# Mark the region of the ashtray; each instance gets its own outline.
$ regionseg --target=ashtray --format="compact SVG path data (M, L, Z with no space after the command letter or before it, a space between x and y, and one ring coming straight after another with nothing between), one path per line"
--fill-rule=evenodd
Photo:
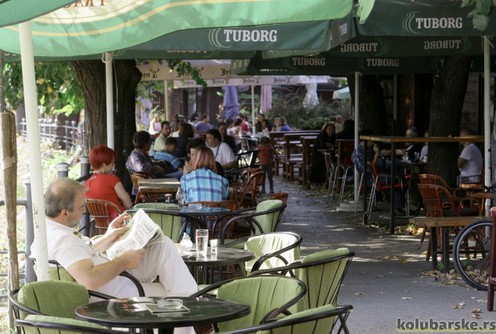
M183 300L181 299L167 298L169 299L161 299L157 301L157 304L160 309L172 310L176 310L180 309L183 305Z
M188 204L188 207L192 209L202 209L202 204Z

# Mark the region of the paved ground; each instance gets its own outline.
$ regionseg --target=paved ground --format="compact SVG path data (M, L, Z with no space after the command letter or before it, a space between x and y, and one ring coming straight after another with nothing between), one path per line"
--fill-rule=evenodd
M320 188L306 189L298 186L296 182L287 182L276 176L276 191L285 191L289 193L288 207L284 214L280 229L297 232L303 236L302 253L307 254L321 249L330 248L347 247L356 254L344 281L340 294L340 303L353 305L354 309L349 318L348 323L351 333L396 333L402 329L413 333L420 332L411 328L411 323L397 323L417 321L436 321L440 327L447 321L469 322L476 321L481 327L484 321L496 321L496 312L490 313L486 312L486 293L469 288L463 281L451 275L439 275L432 271L432 263L425 261L426 242L421 246L418 236L403 234L390 235L387 228L377 228L382 224L388 224L381 216L386 216L386 210L376 213L371 220L373 224L365 226L361 223L361 215L348 212L336 211L335 207L327 206L324 192ZM454 330L438 330L437 333L454 333ZM465 324L461 322L462 329L467 333L477 332L466 330ZM435 327L434 322L429 328Z

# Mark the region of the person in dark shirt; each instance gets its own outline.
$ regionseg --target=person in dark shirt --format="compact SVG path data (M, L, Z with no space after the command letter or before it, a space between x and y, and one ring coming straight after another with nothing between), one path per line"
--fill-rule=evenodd
M325 158L322 152L318 150L325 149L330 149L334 147L336 138L335 129L334 123L326 123L318 135L315 141L312 152L311 159L311 167L309 175L310 182L321 184L325 182L326 175L326 171Z

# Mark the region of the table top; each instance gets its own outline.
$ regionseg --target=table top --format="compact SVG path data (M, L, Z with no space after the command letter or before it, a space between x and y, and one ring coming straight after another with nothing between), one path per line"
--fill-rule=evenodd
M180 312L152 313L147 309L146 304L156 304L160 297L135 297L131 298L113 299L95 302L78 307L75 311L77 317L92 322L105 326L113 327L136 328L160 328L158 329L192 326L215 323L235 319L247 315L250 311L249 305L235 303L218 299L201 297L196 298L188 297L179 297L184 300L184 305L190 311Z
M465 142L484 142L484 136L477 136L443 137L417 137L411 138L395 136L360 136L361 140L373 141L387 143L408 143L429 142L442 143Z
M424 227L446 227L465 226L473 222L484 220L491 220L492 222L492 217L478 216L457 216L455 217L420 217L410 218L408 222Z
M209 216L221 216L231 212L230 208L218 207L213 207L196 205L190 206L186 204L176 208L165 208L164 211L170 211L183 214L187 216L194 216L198 217Z
M180 185L180 181L175 178L159 178L155 179L142 179L138 180L138 185L140 190L147 189L174 189L174 187L177 192L177 189Z
M240 263L253 259L255 256L253 252L247 250L225 247L218 247L218 253L217 257L212 257L209 249L206 258L197 258L195 250L190 254L186 254L182 256L183 259L186 264L191 267L198 266L221 266L233 264Z

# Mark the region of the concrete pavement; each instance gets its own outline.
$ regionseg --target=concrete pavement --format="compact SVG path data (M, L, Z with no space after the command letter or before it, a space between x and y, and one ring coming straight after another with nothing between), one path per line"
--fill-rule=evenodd
M275 190L289 192L288 207L284 214L279 230L295 231L303 236L302 251L304 255L321 249L346 247L357 253L344 280L340 295L340 303L353 305L354 309L347 322L351 333L389 333L406 332L413 333L428 332L415 329L423 326L433 329L437 329L436 333L454 333L462 330L466 333L475 333L481 331L471 330L470 326L492 329L485 332L496 332L496 312L486 312L487 292L474 290L454 275L440 274L432 271L432 263L425 260L425 252L427 248L427 240L421 246L419 236L403 234L390 235L387 226L381 229L376 226L387 223L381 216L388 215L386 210L373 215L370 225L364 226L361 222L361 215L350 212L337 212L335 206L326 205L325 191L318 188L311 190L300 187L296 182L288 182L279 177L275 177Z

